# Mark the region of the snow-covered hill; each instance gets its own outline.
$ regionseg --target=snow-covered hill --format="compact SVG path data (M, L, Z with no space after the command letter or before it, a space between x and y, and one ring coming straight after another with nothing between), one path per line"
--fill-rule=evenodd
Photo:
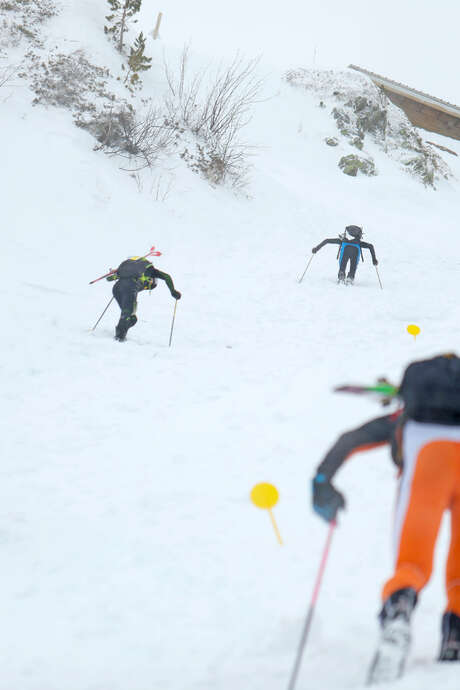
M265 72L263 59L258 68L264 79L264 97L256 106L244 137L257 148L247 197L225 186L213 188L175 154L134 178L121 169L122 162L95 150L92 135L74 126L69 110L30 104L34 95L22 79L1 88L3 301L1 529L3 558L1 690L183 690L275 690L287 684L327 530L310 509L309 481L323 453L342 430L380 412L368 402L333 396L335 383L373 380L384 373L395 381L412 358L458 348L458 230L460 164L455 156L444 158L454 176L438 181L436 192L411 176L370 137L365 144L380 173L375 177L343 175L336 163L352 147L346 140L331 148L323 140L338 133L330 107L320 108L316 94L290 86L281 73ZM333 546L298 687L325 690L362 687L375 642L380 586L391 571L391 521L396 482L386 450L355 458L336 480L349 498ZM167 348L174 302L163 285L139 298L139 322L122 346L111 339L119 311L113 304L95 332L89 331L111 297L109 283L87 284L127 256L146 252L153 243L163 253L155 265L171 274L183 297L178 304L172 348ZM448 525L439 545L436 574L421 599L414 621L415 640L406 678L396 685L403 690L458 687L457 670L435 665L444 593L442 569ZM102 32L104 3L69 2L43 25L45 45L36 51L84 49L93 63L116 70L118 57ZM368 256L352 289L337 286L334 248L316 254L302 284L297 283L315 244L351 223L362 224L378 255L383 291ZM267 516L249 503L250 488L259 481L272 481L281 493L275 514L285 545L279 547ZM164 86L158 44L151 44L156 66L144 76L144 95ZM29 46L24 40L8 53L17 65ZM408 322L422 328L416 343L406 332ZM448 140L448 147L460 153L460 143Z

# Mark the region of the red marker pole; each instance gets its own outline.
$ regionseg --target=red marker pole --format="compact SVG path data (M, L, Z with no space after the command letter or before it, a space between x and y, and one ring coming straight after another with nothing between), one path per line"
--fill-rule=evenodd
M294 690L295 685L303 654L306 644L313 617L314 611L326 565L330 549L333 533L337 524L334 519L331 523L321 561L310 605L302 633L294 666L288 686L288 690Z

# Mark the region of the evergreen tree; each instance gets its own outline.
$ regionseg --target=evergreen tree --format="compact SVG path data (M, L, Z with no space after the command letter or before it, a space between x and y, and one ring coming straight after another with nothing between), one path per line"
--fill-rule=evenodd
M145 49L146 39L141 32L134 42L130 49L130 54L128 58L128 69L126 77L124 81L125 85L129 80L129 84L133 87L140 84L139 72L149 70L151 67L152 58L146 57L144 53Z
M112 37L113 41L117 44L118 51L122 52L123 48L123 39L129 23L132 18L140 9L142 0L107 0L110 7L111 13L105 17L109 25L104 25L104 32ZM137 19L132 22L136 23Z

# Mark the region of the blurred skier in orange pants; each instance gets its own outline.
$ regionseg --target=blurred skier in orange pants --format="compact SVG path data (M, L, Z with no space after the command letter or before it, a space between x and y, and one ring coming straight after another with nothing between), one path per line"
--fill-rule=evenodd
M442 619L442 638L439 661L460 661L460 359L453 355L444 355L409 365L405 372L398 394L405 406L403 413L377 418L357 429L342 435L320 464L313 480L313 508L325 519L331 522L345 505L344 497L331 483L333 475L351 453L386 443L391 443L393 458L402 470L395 517L395 571L382 589L383 606L379 616L381 626L381 639L369 673L368 684L393 680L402 674L410 642L410 619L419 594L431 576L434 550L443 514L448 510L451 518L451 537L446 569L447 606Z

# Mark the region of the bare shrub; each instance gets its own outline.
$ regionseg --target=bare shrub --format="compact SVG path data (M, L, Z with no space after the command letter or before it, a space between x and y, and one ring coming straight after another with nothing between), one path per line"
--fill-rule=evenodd
M168 88L168 94L165 100L170 120L175 123L176 131L185 130L192 133L197 139L196 149L193 153L187 148L180 154L192 169L202 174L213 184L222 184L229 178L235 186L241 185L248 169L248 157L253 148L239 140L241 131L251 119L250 112L252 107L258 100L263 81L255 75L259 59L246 61L238 55L229 66L220 68L214 76L208 76L207 70L190 74L188 49L186 47L181 56L178 70L174 74L169 66L165 63L165 71Z
M11 65L8 65L0 69L0 88L10 83L13 77L17 74L19 67Z
M159 109L152 108L142 117L138 118L130 106L119 109L98 113L92 120L78 123L93 134L99 143L95 150L101 150L110 155L118 155L135 162L137 171L147 167L152 167L159 156L170 146L174 139L175 133Z
M155 201L160 201L164 202L166 200L170 193L175 181L175 175L170 172L166 175L160 174L154 181L151 186L151 193Z
M82 51L77 51L71 54L52 53L45 62L36 55L29 55L30 63L28 76L36 96L33 103L66 108L72 112L76 125L90 132L96 139L98 144L95 148L111 155L118 155L135 161L139 169L152 166L157 158L174 139L175 133L164 114L157 109L152 108L143 116L137 116L132 106L123 99L108 91L107 83L111 76L109 70L97 66L89 62Z
M24 38L30 41L37 46L42 46L40 35L41 24L58 13L57 3L53 0L0 0L0 13L3 17L1 24L1 32L0 47L14 47Z
M46 61L42 61L36 56L31 56L31 63L28 74L31 79L31 86L36 95L33 103L63 107L78 113L96 111L95 99L100 98L113 100L114 96L108 92L106 88L107 80L110 75L109 70L102 68L90 63L86 58L83 51L80 50L70 54L51 54Z

